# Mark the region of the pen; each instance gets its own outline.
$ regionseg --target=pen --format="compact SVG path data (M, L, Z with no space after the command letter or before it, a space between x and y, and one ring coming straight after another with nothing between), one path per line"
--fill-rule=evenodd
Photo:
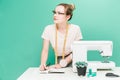
M50 64L49 62L48 65L47 63L45 67L44 65L45 70L47 70L47 68Z

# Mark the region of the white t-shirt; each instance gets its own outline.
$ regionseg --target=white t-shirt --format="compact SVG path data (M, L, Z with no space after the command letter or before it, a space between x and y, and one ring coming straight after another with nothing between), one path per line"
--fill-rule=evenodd
M68 31L68 33L66 41L65 51L65 55L69 54L71 51L71 44L74 42L72 41L76 41L82 39L82 36L80 28L78 25L70 24ZM49 40L53 48L55 47L55 36L56 32L55 29L56 31L55 24L53 24L51 25L46 26L43 33L41 37L46 40ZM58 31L57 35L58 33L57 37L59 38L57 39L58 41L57 40L58 44L57 42L58 47L57 45L58 52L58 56L62 56L63 47L65 34L63 34Z

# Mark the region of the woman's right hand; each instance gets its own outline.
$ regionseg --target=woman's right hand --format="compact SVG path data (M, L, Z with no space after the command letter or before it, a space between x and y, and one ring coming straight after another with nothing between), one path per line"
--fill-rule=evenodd
M48 69L49 68L45 66L47 65L40 65L39 70L42 71L43 71Z

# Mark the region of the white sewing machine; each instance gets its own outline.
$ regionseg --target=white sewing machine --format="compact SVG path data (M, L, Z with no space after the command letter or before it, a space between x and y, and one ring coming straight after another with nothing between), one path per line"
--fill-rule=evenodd
M98 69L111 69L115 67L115 63L113 61L109 61L108 59L111 55L112 57L112 49L113 45L112 41L75 41L72 45L73 57L73 61L72 65L73 69L73 72L76 72L76 68L75 63L78 61L86 61L88 64L88 69L90 67ZM87 61L87 51L89 50L96 50L100 51L100 55L105 59L102 61ZM94 57L94 54L93 55Z

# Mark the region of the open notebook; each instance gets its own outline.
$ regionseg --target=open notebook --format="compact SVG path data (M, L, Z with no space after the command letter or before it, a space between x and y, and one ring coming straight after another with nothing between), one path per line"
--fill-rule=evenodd
M44 71L40 71L40 74L44 74L51 73L64 73L65 72L64 68L56 69L54 68L49 69Z

